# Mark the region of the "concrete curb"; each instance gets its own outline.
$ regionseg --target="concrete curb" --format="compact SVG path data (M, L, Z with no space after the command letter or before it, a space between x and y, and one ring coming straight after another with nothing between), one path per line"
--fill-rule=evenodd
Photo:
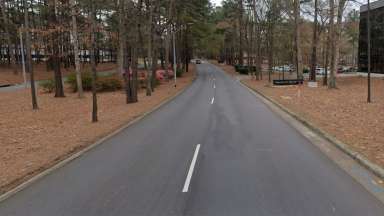
M239 83L253 93L255 93L270 102L278 108L288 114L295 119L323 138L328 141L356 161L361 165L366 168L378 177L384 180L384 170L383 168L367 159L366 157L359 153L353 150L347 145L321 129L316 127L315 125L308 121L304 118L298 115L286 108L282 105L273 99L263 94L263 93L256 89L249 87L241 81Z
M193 81L174 95L167 99L148 111L137 117L133 119L124 125L109 134L83 149L71 155L65 159L61 161L39 173L10 190L0 195L0 203L6 200L34 183L58 169L62 167L76 159L81 157L86 153L102 144L107 140L118 134L124 130L137 123L152 113L156 111L165 105L172 101L187 90L193 83L196 79L197 74L192 80Z

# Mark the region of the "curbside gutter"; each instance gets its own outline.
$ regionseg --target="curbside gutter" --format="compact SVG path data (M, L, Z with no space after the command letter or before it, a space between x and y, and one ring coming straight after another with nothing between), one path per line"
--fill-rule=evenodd
M275 100L267 96L260 91L256 89L249 87L242 81L239 83L250 91L265 99L270 102L278 108L286 113L298 121L323 138L328 141L360 164L361 165L366 168L378 177L384 180L384 169L378 165L372 162L361 154L353 150L347 145L313 124L304 118L300 116L286 108Z
M137 117L136 117L107 135L101 138L92 144L81 150L73 154L43 171L38 173L29 179L25 181L8 191L0 195L0 203L6 200L21 191L28 187L39 180L53 172L78 158L79 158L91 150L97 147L102 144L107 140L118 134L124 130L137 123L152 113L158 110L165 105L172 101L187 90L193 83L196 79L198 75L196 74L192 79L191 83L189 84L172 96L159 104L148 111Z

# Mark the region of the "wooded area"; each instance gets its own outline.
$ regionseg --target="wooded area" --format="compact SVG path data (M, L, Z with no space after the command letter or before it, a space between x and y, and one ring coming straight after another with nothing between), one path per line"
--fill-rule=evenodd
M357 51L359 14L353 1L342 0L338 1L332 0L323 0L307 1L293 0L289 1L275 0L260 1L256 0L225 0L223 5L215 10L215 16L217 25L216 38L221 38L220 50L212 55L220 55L220 60L232 65L242 65L247 62L251 72L257 79L262 79L262 65L266 63L268 70L268 77L270 81L274 66L291 65L296 73L297 78L302 78L304 70L311 71L309 80L316 81L316 68L320 66L326 70L330 69L330 78L327 71L322 82L332 88L336 88L336 75L339 65L348 65L356 69L357 61Z
M0 45L0 64L13 68L15 74L21 73L22 63L25 56L25 70L30 80L33 109L38 109L38 102L34 77L34 66L41 64L46 64L47 69L54 72L54 87L55 97L64 97L62 68L75 68L76 74L78 96L83 98L82 77L85 70L80 66L90 64L92 73L93 113L92 121L97 121L96 72L96 65L107 62L118 62L119 73L124 79L127 103L137 103L138 79L138 70L145 70L147 95L150 96L156 84L156 70L160 68L165 70L166 79L170 79L168 71L173 64L176 70L175 74L180 75L188 70L188 64L196 47L202 47L201 40L205 37L206 21L210 13L210 4L208 0L189 1L185 0L140 0L136 1L130 0L102 1L98 0L1 0ZM173 48L175 48L175 59L173 59Z
M192 57L217 58L231 65L247 65L252 74L257 80L263 78L262 70L266 64L269 82L274 68L280 65L291 65L300 80L303 76L303 71L310 71L310 81L316 81L316 68L320 66L325 69L323 84L336 89L336 75L339 65L347 65L356 68L359 14L357 10L351 8L351 0L321 0L309 1L292 0L288 1L278 0L224 0L221 6L215 7L207 0L119 0L111 1L89 0L1 0L0 63L12 68L15 74L21 73L23 58L25 56L25 68L30 80L33 109L38 109L33 67L38 64L45 64L47 69L53 71L55 97L64 97L62 68L73 68L76 73L77 90L79 98L83 97L82 76L84 72L82 66L87 64L91 66L94 103L93 121L97 121L96 72L96 65L107 62L117 63L119 72L123 76L127 103L137 103L138 69L146 70L146 92L149 97L156 84L156 69L163 68L166 79L170 79L168 71L174 68L176 75L188 70L188 63ZM328 78L328 67L330 71Z

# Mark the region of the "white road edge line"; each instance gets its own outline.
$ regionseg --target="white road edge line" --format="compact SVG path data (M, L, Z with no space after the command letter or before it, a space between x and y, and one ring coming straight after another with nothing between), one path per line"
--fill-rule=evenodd
M190 183L194 169L197 159L197 158L200 148L201 145L199 143L196 147L192 161L186 178L184 186L182 192L184 193L188 192Z
M214 96L211 101L211 104L213 104L215 99Z

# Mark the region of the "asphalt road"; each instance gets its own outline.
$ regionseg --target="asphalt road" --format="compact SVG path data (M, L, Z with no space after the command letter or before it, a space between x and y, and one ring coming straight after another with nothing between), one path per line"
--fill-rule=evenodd
M191 87L171 102L132 126L81 157L37 182L28 188L0 204L0 215L32 216L97 216L101 215L122 216L300 216L326 216L330 215L351 216L384 216L384 206L287 123L271 111L256 97L234 80L212 65L203 64L198 66L198 78Z

